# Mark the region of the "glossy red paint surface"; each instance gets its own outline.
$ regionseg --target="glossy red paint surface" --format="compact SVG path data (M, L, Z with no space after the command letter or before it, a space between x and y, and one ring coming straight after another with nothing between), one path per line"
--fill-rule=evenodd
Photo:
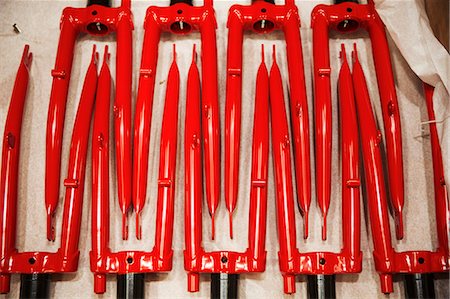
M70 149L68 174L64 182L66 190L61 231L61 242L57 252L19 252L15 247L15 239L17 203L17 175L19 158L20 132L23 108L26 94L28 79L28 69L31 62L31 55L26 47L18 73L7 120L4 140L2 170L0 185L0 192L2 197L0 209L2 212L0 222L2 226L1 234L0 293L7 293L9 289L9 278L11 273L52 273L73 272L77 270L79 253L78 246L82 208L84 183L88 140L92 111L95 97L97 76L96 66L97 54L94 48L91 62L87 72L73 130Z
M2 158L0 184L0 193L1 197L0 206L0 223L2 226L0 241L0 247L1 261L0 265L2 270L0 274L0 294L8 293L10 288L10 274L2 269L6 267L4 259L16 251L15 243L16 231L17 197L18 175L22 119L29 79L29 70L32 60L32 53L29 53L29 46L26 45L23 54L17 73L6 121L3 139Z
M202 78L203 82L202 99L202 120L204 133L203 140L205 155L206 189L208 206L210 213L213 218L219 202L220 192L220 138L217 69L216 22L211 0L205 0L204 6L196 7L181 3L166 7L160 7L152 6L148 8L144 25L145 31L139 81L139 86L136 109L134 136L133 194L133 204L138 220L144 206L146 197L150 130L155 80L158 56L158 48L160 37L163 32L178 34L187 34L193 31L199 31L201 35L202 65ZM137 221L137 238L140 239L140 225Z
M340 253L328 252L317 252L301 253L297 247L296 241L295 213L292 184L290 145L287 116L284 107L284 98L281 74L275 60L270 74L270 88L272 131L272 141L274 160L278 230L280 249L278 254L280 267L284 281L284 292L288 294L295 293L295 276L299 274L314 275L323 274L327 275L347 273L357 273L361 271L362 265L362 254L360 250L360 203L359 150L356 113L351 72L348 65L344 47L341 52L342 66L339 76L339 98L341 127L342 173L342 235L343 245Z
M384 294L393 292L393 275L399 273L432 273L449 271L448 222L449 213L447 192L445 184L440 149L435 124L430 124L431 142L432 146L435 187L436 220L439 246L435 252L427 251L413 251L397 252L393 249L392 244L389 223L387 195L385 184L381 154L382 138L381 133L377 128L363 71L359 62L356 51L353 54L353 81L359 119L359 127L361 131L361 137L367 195L368 208L373 241L375 266L380 275L381 290ZM432 88L426 86L426 100L430 121L435 120L432 105Z
M109 246L109 171L108 167L109 159L109 127L110 95L111 79L108 66L109 55L106 49L104 62L100 73L97 97L97 104L95 113L92 156L93 160L92 237L92 250L90 254L90 262L91 270L94 274L94 292L100 294L106 292L106 275L114 273L120 274L129 273L142 273L170 271L172 267L172 244L174 213L175 176L176 165L179 86L179 73L176 61L176 56L174 47L174 59L168 75L161 136L156 225L155 244L152 252L136 251L128 251L112 252Z
M313 32L314 78L316 138L316 180L318 204L322 212L325 223L330 202L331 180L331 158L332 128L330 76L331 72L329 57L329 30L345 33L361 29L368 31L372 44L372 49L378 84L386 136L390 193L396 217L397 238L401 239L403 235L402 212L404 197L402 146L401 132L399 111L388 45L384 25L376 11L373 2L369 0L369 4L364 5L347 2L336 5L318 5L313 9L311 25ZM326 228L324 224L322 238L326 240Z
M184 264L185 269L188 273L188 291L195 292L199 291L200 273L236 273L263 272L265 268L266 253L265 248L267 201L267 171L269 139L268 116L269 86L267 69L263 60L259 68L256 81L255 111L253 135L251 183L248 242L248 249L244 252L219 251L213 252L205 252L201 244L202 238L202 153L200 143L202 132L201 127L200 80L195 58L196 54L194 48L194 57L188 75L186 108L185 135L185 240Z
M55 211L58 204L61 154L66 104L76 40L78 35L82 33L94 35L106 35L114 32L117 37L117 82L116 97L114 106L117 165L118 171L118 193L119 201L125 220L131 201L131 105L132 61L132 34L133 26L129 0L124 0L119 8L111 8L98 5L93 5L86 8L65 8L62 15L60 26L61 30L55 66L52 72L53 81L48 112L47 129L45 197L48 221L47 239L54 241L55 237L53 224ZM127 235L126 224L124 224L123 234L125 239Z
M240 142L242 87L243 35L245 31L251 31L259 33L268 33L274 30L282 30L285 36L289 75L291 116L295 156L295 162L298 196L298 203L304 217L304 238L308 237L308 215L311 198L310 175L309 126L306 92L300 31L300 21L298 11L293 0L287 0L284 5L276 5L260 0L255 0L250 6L234 5L230 8L227 26L229 30L228 37L227 77L225 123L225 195L226 205L230 215L230 234L232 230L232 214L236 206L239 177L239 160Z

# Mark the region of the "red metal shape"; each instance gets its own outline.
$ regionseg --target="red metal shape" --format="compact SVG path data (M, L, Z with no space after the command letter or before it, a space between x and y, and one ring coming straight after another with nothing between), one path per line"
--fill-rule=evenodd
M326 240L326 218L330 201L331 181L331 126L332 122L331 109L330 69L329 52L329 30L345 33L352 32L361 28L367 30L370 36L375 67L377 76L386 135L390 191L395 214L397 236L400 240L403 236L402 212L404 197L402 147L400 119L388 45L384 25L376 11L373 2L369 0L369 4L365 5L349 2L333 5L319 5L315 7L311 15L312 19L311 26L313 30L314 77L316 137L316 182L318 203L323 215L323 229L322 238Z
M28 69L31 63L31 56L26 45L17 76L7 120L4 139L3 151L2 174L0 184L0 193L2 197L0 204L0 222L2 226L0 241L1 254L0 261L0 292L5 293L9 292L10 275L14 273L54 273L73 272L77 270L79 253L78 245L80 230L85 171L88 140L92 110L95 96L97 79L96 66L97 54L94 47L91 63L87 72L73 130L70 150L68 175L64 182L66 189L61 235L61 243L57 252L19 252L15 247L17 200L17 183L22 115L26 94L29 74Z
M356 48L353 54L354 63L353 68L353 81L357 106L359 116L359 127L361 131L362 150L364 163L365 180L367 185L367 198L374 249L375 266L380 275L382 293L393 293L392 275L398 273L404 273L413 274L443 272L449 271L448 223L449 215L448 197L443 174L442 159L435 123L430 123L430 132L433 155L433 159L435 190L435 202L437 229L439 245L435 252L425 251L413 251L397 252L392 248L388 214L388 207L381 154L380 147L382 139L381 133L377 128L363 71L357 57ZM426 98L430 122L435 120L432 101L432 88L426 85Z
M255 0L250 6L234 5L230 8L227 26L229 30L228 43L227 80L225 126L225 195L226 205L230 215L230 234L232 238L232 214L235 208L238 194L241 117L242 62L243 36L244 31L250 30L259 33L268 33L274 30L282 30L285 36L289 74L291 116L295 155L295 160L298 196L298 202L304 221L304 239L308 237L308 215L311 198L310 171L309 123L302 50L300 32L300 21L298 11L293 0L286 0L284 5L274 5L273 1Z
M168 75L166 97L162 125L159 172L155 243L152 252L132 251L111 252L109 245L109 171L108 167L109 159L109 127L110 93L111 79L107 63L109 55L105 49L105 57L99 79L94 127L92 156L93 160L92 223L92 250L90 254L90 260L91 270L94 274L94 292L100 294L106 291L106 274L146 273L170 271L172 267L172 244L174 209L175 179L177 142L178 103L179 93L179 73L175 58L175 46L174 48L174 59Z
M161 34L165 32L177 34L187 34L193 31L200 31L202 43L202 76L203 80L202 101L202 118L204 134L203 139L205 152L206 190L210 214L214 216L220 198L220 145L217 71L216 26L212 0L205 0L203 6L197 7L184 3L175 3L168 7L160 7L152 6L148 8L144 25L145 31L139 81L139 89L137 98L135 122L134 137L133 193L133 204L136 214L137 239L141 239L140 214L144 206L146 197L150 127L158 56L158 46Z
M245 252L231 252L225 251L205 252L201 245L202 237L202 153L200 143L202 132L200 124L201 120L200 85L199 73L196 64L196 56L194 48L194 56L188 75L186 108L185 131L185 173L186 177L185 186L185 242L186 246L184 262L185 268L188 273L188 292L195 292L199 291L199 273L223 273L234 274L264 271L266 253L265 248L267 192L267 168L269 140L268 115L268 100L269 94L268 73L264 61L264 56L257 75L253 135L251 185L249 221L248 247Z
M270 74L270 87L272 130L272 141L274 160L278 229L280 246L279 257L280 268L283 274L284 282L284 292L290 294L295 292L295 275L301 274L314 275L330 275L346 273L357 273L361 271L362 263L362 254L360 250L360 203L359 196L360 192L358 138L356 115L351 74L347 61L344 46L341 53L342 65L339 77L339 91L341 120L342 176L342 222L343 246L340 253L326 252L318 252L300 253L296 244L295 214L292 187L290 143L286 113L284 106L284 98L282 84L282 78L274 56L274 62Z
M85 33L93 35L105 35L116 32L117 38L117 82L116 99L114 104L117 165L118 171L118 196L123 215L124 224L123 231L124 239L127 239L127 227L126 222L127 214L131 201L131 146L130 142L131 118L132 51L132 15L130 9L130 0L122 0L122 5L116 8L112 8L99 5L92 5L85 8L65 8L62 15L60 26L61 30L55 66L52 72L53 82L50 99L47 126L46 169L46 194L45 198L48 220L47 240L55 241L55 234L53 224L53 219L58 203L61 154L65 112L66 103L71 73L75 42L78 34Z

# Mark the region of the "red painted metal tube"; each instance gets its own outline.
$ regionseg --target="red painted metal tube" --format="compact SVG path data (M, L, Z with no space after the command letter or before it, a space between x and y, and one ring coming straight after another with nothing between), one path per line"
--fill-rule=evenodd
M339 75L339 107L341 124L340 128L341 132L341 147L342 155L341 159L342 179L342 230L343 242L342 253L351 257L350 261L349 268L357 268L356 272L360 272L362 265L362 254L360 250L360 235L361 231L360 214L360 187L359 162L359 149L358 128L355 99L353 88L352 78L346 55L345 46L342 45L341 55L342 66Z
M449 256L448 239L448 230L449 208L448 200L449 200L447 187L444 176L444 170L442 158L442 154L436 125L436 118L433 106L433 99L434 87L424 83L425 97L429 119L430 137L432 150L432 154L434 174L435 207L436 215L436 219L437 233L439 245L445 256Z
M93 142L93 170L92 241L92 250L90 254L90 264L91 270L94 274L94 292L100 294L106 292L106 274L133 274L170 271L172 267L172 243L174 211L175 177L176 164L179 80L179 74L174 55L174 59L169 74L167 82L166 101L164 110L161 139L156 228L154 249L150 252L138 251L129 251L111 252L109 245L109 171L108 166L109 156L109 110L111 77L107 63L109 56L106 49L104 62L100 75L97 97L98 101L95 116Z
M47 238L51 241L55 239L53 224L53 218L58 202L62 139L64 124L65 109L70 79L75 42L78 34L83 33L94 35L105 35L113 32L117 33L117 89L115 105L116 145L118 171L119 201L125 216L131 202L131 150L130 136L131 120L131 82L132 78L131 65L132 48L131 41L131 32L133 28L130 1L123 1L122 6L115 8L111 8L98 5L93 5L86 8L65 8L61 18L61 31L54 71L52 71L53 80L47 124L46 171L46 204L48 220ZM126 237L126 231L124 226L124 237Z
M199 291L200 273L221 273L234 274L264 271L266 256L265 247L267 200L267 170L269 139L268 116L269 86L267 69L263 60L259 68L256 81L255 115L253 133L251 186L249 220L248 247L245 252L222 251L210 252L205 252L201 245L202 235L202 174L200 138L202 132L200 124L200 84L198 70L194 58L189 72L188 79L187 92L185 138L185 168L186 174L185 197L185 240L186 248L184 252L184 263L185 269L188 273L188 291L195 292Z
M61 246L59 250L66 256L78 254L78 244L81 222L84 182L89 134L93 108L97 87L97 66L98 54L94 45L92 59L88 69L84 83L72 134L71 147L68 165L69 165L67 178L63 181L66 188L66 195L64 203L64 207L61 236Z
M331 70L330 65L328 43L328 22L324 19L314 19L313 41L314 69L314 85L315 121L316 125L315 129L316 151L316 189L318 205L322 213L323 220L322 227L322 239L326 240L326 222L327 214L330 202L331 186L331 166L332 126L331 86L330 79Z
M361 140L364 165L365 181L367 188L367 198L374 249L374 258L378 266L382 268L386 272L390 272L391 270L394 251L391 244L391 238L389 226L387 202L382 159L380 148L382 140L381 132L377 128L363 71L357 57L357 53L353 51L353 81L356 101L357 105L359 126L361 131ZM381 277L382 289L383 293L388 293L393 292L392 277L387 275Z
M272 136L272 147L275 175L278 229L278 237L280 241L280 249L278 253L280 269L283 273L284 283L284 293L295 293L295 276L287 273L292 270L292 262L299 253L296 246L296 235L294 202L292 188L290 141L288 127L288 123L285 109L284 98L281 74L276 61L275 47L274 47L272 67L270 71L270 105Z
M203 195L202 184L202 159L201 136L202 132L201 121L200 75L196 63L196 51L194 45L193 55L193 59L188 73L186 103L185 128L185 141L184 139L185 159L185 249L184 253L186 266L188 260L195 261L199 259L203 253L201 245L202 237L202 199ZM188 291L195 292L199 290L199 273L188 273ZM196 266L194 262L191 266Z
M227 93L225 123L225 177L226 203L228 211L231 215L235 208L237 199L239 174L238 170L239 160L242 76L242 55L243 33L249 30L259 33L268 33L274 30L283 30L286 41L290 88L290 97L292 126L295 154L295 159L298 196L298 203L304 218L304 238L308 237L308 215L310 203L310 164L309 141L309 125L306 93L300 33L300 21L297 8L293 1L286 1L284 5L275 5L261 0L253 1L251 6L234 5L230 8L227 26L229 30L228 39L227 82Z
M208 203L210 214L214 216L220 198L220 147L218 93L217 88L217 60L216 37L215 33L216 25L212 1L205 1L204 6L196 7L183 3L179 3L166 7L160 7L152 6L148 8L144 27L145 31L143 50L140 73L139 88L136 109L134 140L135 140L133 174L133 204L138 220L145 203L148 165L148 150L152 108L158 53L158 46L161 32L167 32L178 34L186 34L192 31L199 31L202 39L202 76L203 80L202 107L203 129L205 133L203 139L205 155L206 189ZM138 227L136 238L140 238Z
M125 0L122 4L123 7L128 7L128 11L122 13L118 19L117 26L116 75L116 92L114 106L114 116L117 172L118 186L118 197L122 213L122 231L123 239L128 239L128 231L127 216L132 200L132 159L131 136L131 103L132 81L132 43L133 45L132 35L133 25L131 19L130 2Z
M174 215L175 180L176 164L177 141L178 123L178 107L180 78L179 71L176 62L176 53L174 44L173 62L169 71L167 85L162 127L160 149L159 180L158 178L158 198L156 214L156 228L154 254L161 260L172 259L172 242Z
M111 76L108 65L109 61L109 56L108 47L106 47L102 66L99 75L95 111L92 142L92 219L91 230L92 234L91 239L92 245L92 249L90 253L91 259L97 259L110 252L109 244L109 233L110 231L109 220L109 129ZM94 273L94 289L95 293L104 293L106 290L106 274Z
M140 71L138 91L134 124L133 173L133 192L132 200L136 218L136 237L141 240L140 215L145 203L148 177L148 162L150 135L150 126L151 122L156 70L158 54L158 46L161 30L156 26L150 26L144 25L145 31L143 45L143 52ZM149 55L147 49L152 49L154 55Z
M1 243L0 288L2 292L9 292L9 274L14 273L32 274L73 272L77 270L79 256L78 245L80 230L85 171L90 124L96 89L97 76L96 71L96 63L97 55L94 48L91 63L87 72L73 130L70 150L68 175L64 182L66 188L60 246L56 253L46 252L18 252L14 244L17 191L6 187L7 183L11 187L17 186L18 149L20 132L18 113L8 124L5 132L14 131L15 138L9 137L7 132L9 146L4 148L9 150L12 155L7 152L3 155L4 159L11 157L8 165L2 165L2 173L1 190L3 199L1 203L2 214L1 224L2 222L1 240L6 236L7 243ZM24 53L23 64L19 72L21 83L17 85L13 94L19 107L14 107L14 111L21 109L18 101L25 95L28 78L27 70L22 67L27 67L31 61L31 57L28 53L27 46ZM17 140L17 147L9 148L13 139ZM15 180L10 175L14 175L10 170L15 170Z
M266 255L265 247L267 204L268 159L269 147L269 80L268 71L264 59L264 48L262 48L262 61L257 74L253 134L252 163L250 200L249 227L249 233L248 240L249 244L248 253L256 261L261 260L264 264Z
M0 193L1 197L0 206L0 223L2 227L0 242L0 248L1 260L0 264L2 269L6 266L4 258L16 251L15 242L16 232L18 171L20 150L22 120L28 85L29 77L29 70L32 60L32 53L29 53L29 47L27 44L24 49L22 58L17 73L6 121L3 139L2 158L0 184ZM2 271L0 275L0 294L8 293L10 289L10 274Z
M369 1L367 5L346 2L336 5L319 5L314 8L312 15L314 66L316 113L316 128L317 174L318 198L322 213L326 215L330 199L331 177L331 120L331 96L329 83L330 69L329 57L328 34L329 29L343 33L352 32L360 28L368 30L372 43L372 49L378 84L386 135L390 191L396 218L396 226L397 238L401 239L403 235L402 212L404 193L401 132L399 111L391 65L390 55L383 23L376 11L373 2Z

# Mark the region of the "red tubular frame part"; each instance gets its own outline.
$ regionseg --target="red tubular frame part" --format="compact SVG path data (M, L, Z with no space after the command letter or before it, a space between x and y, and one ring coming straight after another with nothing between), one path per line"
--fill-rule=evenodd
M374 247L374 253L375 266L380 275L382 293L393 293L392 275L398 273L432 273L449 271L448 223L449 213L447 190L445 184L440 147L435 123L430 123L430 131L433 159L435 190L435 202L438 242L439 246L435 252L425 251L413 251L397 252L392 248L388 214L387 193L384 184L384 177L380 146L382 139L381 133L377 128L363 71L359 62L356 51L353 54L354 63L353 68L353 80L358 111L359 119L363 149L364 171L366 175L368 209ZM430 121L435 120L432 104L432 87L426 85L426 100Z
M362 265L362 254L360 250L360 206L359 152L356 113L350 69L347 62L344 46L340 55L343 63L339 78L339 92L341 117L342 179L342 223L343 245L340 253L326 252L320 252L300 253L296 246L295 214L292 187L290 143L286 113L284 106L284 99L281 75L274 56L274 62L270 75L270 87L272 130L272 139L276 187L277 215L280 247L279 256L280 269L283 273L284 283L284 292L290 294L295 292L295 275L301 274L314 275L329 275L347 273L357 273L361 271Z
M0 208L2 212L0 221L2 225L1 236L0 293L9 293L10 274L15 273L52 273L73 272L77 270L79 253L78 244L80 231L83 195L86 160L91 116L95 97L97 76L96 71L96 53L94 48L91 63L87 72L73 130L70 150L68 175L64 182L66 189L61 236L61 244L57 252L53 253L47 252L25 252L19 253L15 246L17 202L17 175L19 159L20 133L23 108L26 94L28 79L28 68L31 62L31 54L28 54L28 45L24 51L21 65L18 72L12 98L11 107L8 113L3 150L2 174L0 184L0 192L2 196Z
M152 252L132 251L111 252L109 245L109 171L108 167L109 159L108 155L109 149L109 92L111 80L107 63L109 55L106 49L104 63L100 74L97 98L97 105L95 115L93 141L93 157L92 226L92 250L90 254L91 270L94 274L94 291L99 294L106 292L106 274L117 273L117 274L159 272L170 271L172 267L172 242L174 214L175 177L176 163L177 139L178 108L179 88L179 73L175 58L175 47L174 50L174 59L168 75L166 96L163 119L161 139L157 209L155 243Z
M160 7L152 6L148 8L144 25L145 31L139 81L139 89L137 98L135 122L134 137L133 193L133 204L136 214L136 238L141 239L140 216L145 203L147 184L148 159L150 130L158 54L158 46L161 34L167 32L178 34L186 34L192 31L199 31L202 39L202 76L203 80L202 103L202 115L204 135L206 183L207 200L211 215L213 216L218 205L220 194L220 139L217 71L216 22L212 4L212 0L205 0L203 7L196 7L183 3L179 3L166 7Z
M195 59L195 48L194 51L194 58L188 74L185 131L185 172L186 177L185 186L185 241L186 245L184 263L185 269L188 273L188 292L195 292L199 291L199 273L224 273L233 274L264 271L266 254L265 247L267 200L267 170L269 139L268 116L268 73L264 62L264 58L258 71L256 89L252 154L252 165L248 240L249 244L247 249L244 253L223 251L211 252L205 252L201 245L202 233L202 155L200 143L201 125L200 81Z
M111 33L117 33L117 85L116 98L114 108L115 116L116 151L117 157L118 179L118 196L123 215L124 223L123 233L125 240L127 236L126 218L131 201L131 146L130 142L131 118L132 49L132 15L130 9L130 0L122 0L122 5L117 8L111 8L98 5L92 5L86 8L65 8L62 15L60 26L61 30L55 66L52 72L53 82L48 113L47 130L45 198L48 220L47 239L55 241L55 234L53 224L53 220L59 197L59 186L62 140L64 125L65 110L75 46L77 35L81 33L96 35L105 35Z
M369 4L363 5L350 2L334 5L317 5L312 12L313 46L314 66L316 141L316 182L318 203L323 216L323 225L322 238L326 240L326 218L330 202L331 182L331 153L332 129L330 75L331 71L329 56L329 29L343 33L350 32L360 28L367 30L370 36L374 61L377 77L386 135L389 176L389 184L396 221L397 238L402 240L403 232L402 213L404 198L402 147L400 119L388 45L384 26L374 7L373 1L369 0Z
M267 33L273 30L281 30L285 33L289 74L291 115L295 154L295 159L298 196L298 203L304 219L304 238L308 237L308 215L311 198L310 175L310 157L308 109L304 73L303 58L300 31L300 21L298 11L293 0L286 0L284 5L275 5L263 0L255 0L251 6L234 5L230 8L227 26L229 30L228 43L227 78L225 129L225 195L226 205L230 215L230 234L232 238L232 214L235 208L238 194L241 117L242 64L243 34L247 29L259 33Z

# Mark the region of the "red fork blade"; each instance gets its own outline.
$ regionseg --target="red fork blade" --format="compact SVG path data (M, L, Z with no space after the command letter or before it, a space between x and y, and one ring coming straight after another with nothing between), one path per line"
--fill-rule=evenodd
M381 23L376 26L370 26L369 34L370 34L375 67L377 75L377 79L383 117L387 158L389 187L389 193L395 218L396 232L396 238L399 240L403 238L403 218L402 213L404 202L404 182L401 129L401 124L398 100L396 93L389 47L386 36L385 29L375 9L373 2L372 0L369 4L374 12L374 23Z
M145 51L142 54L142 58L140 70L139 83L134 124L133 175L133 186L132 197L133 207L137 218L144 207L146 199L148 171L149 144L150 140L150 134L155 83L155 78L157 66L158 51L158 47L161 31L158 26L151 24L145 31L143 49L153 49L155 52Z
M328 30L326 22L315 22L313 35L314 53L314 72L315 116L316 168L316 187L317 201L323 217L322 232L322 239L326 240L326 221L330 201L331 185L332 130L332 105L331 100L329 56L328 50ZM327 44L324 45L325 40Z
M17 198L18 173L22 120L29 79L29 70L32 60L32 53L29 53L29 46L25 45L22 58L17 72L6 121L3 139L2 158L0 180L0 194L1 198L0 203L0 223L1 227L0 238L0 255L3 265L3 259L8 255L15 251ZM10 289L10 274L2 274L0 277L0 294L8 293Z
M369 207L371 229L374 247L374 256L385 262L385 268L390 269L391 258L393 253L393 249L391 243L391 237L389 225L385 183L383 169L383 165L380 148L382 140L381 132L377 128L371 104L367 85L363 71L358 59L355 45L355 49L352 54L353 58L353 82L358 114L359 127L361 131L361 140L364 165L365 180L367 187L367 199ZM393 289L392 277L389 275L382 275L382 289L384 293L391 293Z
M262 60L257 73L253 133L252 158L252 164L249 218L249 237L248 235L249 245L248 250L252 255L255 260L257 260L265 258L266 215L267 213L267 176L269 145L269 78L264 56L264 45L262 45Z
M61 233L61 251L66 255L77 251L81 218L82 201L83 197L84 182L89 133L93 107L94 105L98 79L97 70L98 54L94 44L91 62L86 75L74 125L72 135L68 166L68 173L67 178L63 181L66 188L62 226L64 228Z
M192 62L188 73L185 124L185 141L184 145L185 153L185 242L186 246L185 257L190 257L197 258L201 253L202 227L202 204L203 192L202 187L203 183L202 176L202 159L201 136L201 109L200 86L200 80L199 71L196 62L197 55L195 45L194 45ZM189 292L197 292L199 289L199 273L189 273L188 288Z
M432 149L432 153L434 176L435 207L436 213L436 217L437 233L439 242L439 246L443 249L447 256L449 256L448 235L448 226L449 213L448 192L445 180L441 149L436 125L436 118L433 105L433 98L434 88L428 84L424 84L426 102L429 119L430 133L430 137Z
M92 250L90 254L100 260L103 254L109 251L108 243L109 239L109 128L111 76L108 64L110 55L108 51L108 46L106 46L103 61L98 80L92 142L92 218L92 235L91 239L92 245ZM94 277L94 291L98 294L106 292L106 274L98 274L96 273Z
M132 32L133 26L129 18L118 18L117 31L116 78L117 76L116 92L114 104L114 119L117 174L117 188L119 204L122 212L122 235L123 239L128 239L128 225L127 223L128 211L131 205L132 187L132 165L131 142L131 109L132 67L133 63L132 58ZM122 3L123 7L130 8L130 0L124 0Z
M339 106L341 125L341 143L342 155L341 159L342 177L342 217L343 253L355 257L360 255L360 186L359 163L359 153L358 128L352 77L348 63L344 44L342 44L341 56L342 66L339 75Z
M303 238L307 239L309 234L308 219L311 200L311 179L309 117L304 71L302 48L299 26L300 21L299 18L291 17L286 23L284 30L286 42L286 48L289 76L289 83L290 87L289 91L291 123L295 166L295 176L297 191L297 201L303 220ZM294 1L286 1L285 6L291 5L295 7Z
M296 231L295 226L294 203L292 188L292 181L290 143L287 118L285 108L281 74L276 61L275 45L273 48L273 64L270 73L269 81L270 83L270 102L273 156L275 175L278 228L278 234L280 242L280 249L279 256L283 255L284 260L293 261L297 252L296 245ZM295 293L295 278L291 275L284 275L285 287L285 293Z
M176 166L178 115L178 109L180 77L176 61L176 56L175 45L173 45L173 62L170 68L168 76L161 136L158 187L158 195L156 223L156 227L163 229L158 229L155 236L155 251L158 257L163 259L172 254L172 242L174 214L175 178ZM141 234L140 223L138 223L138 215L136 215L136 223L139 228L139 239Z
M59 201L60 171L62 145L62 141L66 103L70 77L70 72L72 65L73 51L77 32L72 24L62 23L57 58L55 64L55 68L52 72L53 80L48 113L46 139L45 199L46 209L48 222L47 227L47 239L54 242L55 236L53 219Z

